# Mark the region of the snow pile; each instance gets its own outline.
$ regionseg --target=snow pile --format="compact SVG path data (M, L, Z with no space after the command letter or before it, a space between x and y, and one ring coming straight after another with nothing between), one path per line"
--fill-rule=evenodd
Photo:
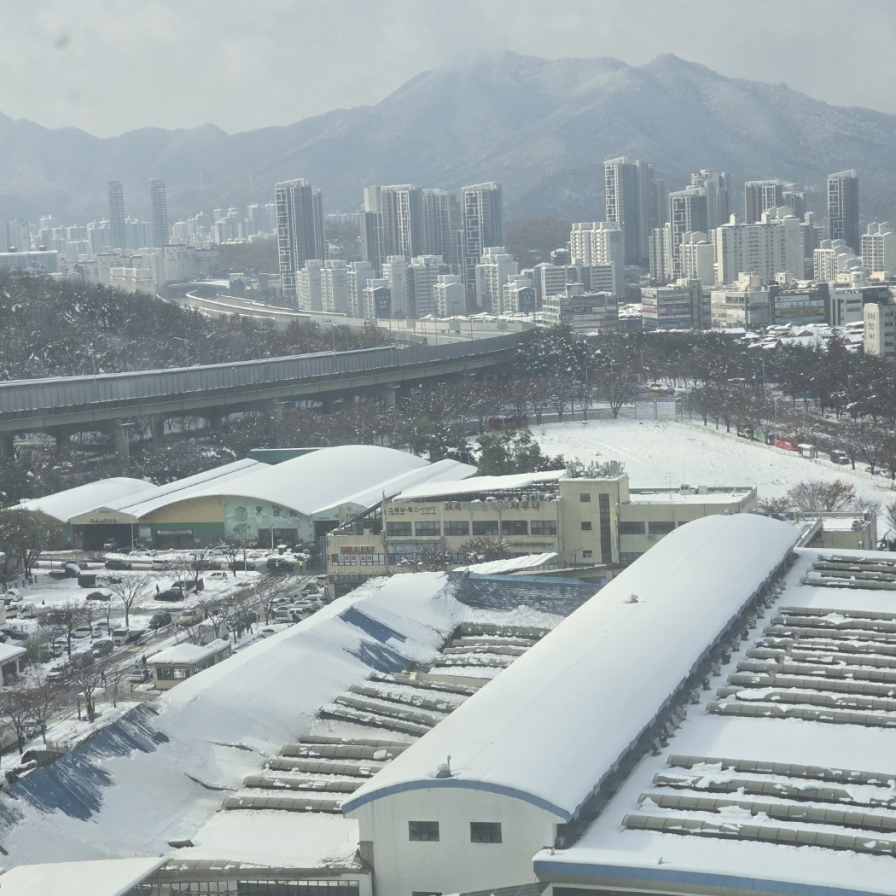
M490 575L505 574L517 571L537 568L551 561L559 555L555 552L549 552L540 554L483 562L464 567L470 572L480 575Z

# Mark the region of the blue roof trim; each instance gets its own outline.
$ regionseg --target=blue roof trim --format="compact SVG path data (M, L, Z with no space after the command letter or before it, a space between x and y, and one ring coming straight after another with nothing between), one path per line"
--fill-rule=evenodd
M552 813L566 821L571 817L571 813L548 801L512 787L478 781L466 781L454 778L435 778L424 781L419 780L386 786L355 798L346 800L341 804L344 816L370 802L398 793L424 789L441 788L456 788L486 791L516 798Z
M856 889L849 889L797 882L782 881L709 873L681 871L596 864L585 862L560 862L549 859L535 859L533 868L537 874L548 878L564 875L622 878L622 879L709 886L750 891L781 893L790 896L880 896L880 893Z

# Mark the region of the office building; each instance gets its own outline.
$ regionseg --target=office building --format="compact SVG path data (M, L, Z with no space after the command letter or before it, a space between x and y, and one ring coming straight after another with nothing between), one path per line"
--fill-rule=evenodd
M778 272L786 272L794 279L800 279L804 276L803 238L799 220L789 215L780 218L773 217L777 210L773 209L763 213L760 223L745 224L729 223L714 230L716 279L719 284L733 283L741 273L752 272L758 275L763 282L772 281Z
M391 293L388 279L383 278L369 279L363 290L363 316L370 320L392 318Z
M364 290L370 280L375 279L376 275L375 266L370 261L350 262L347 267L348 310L350 315L357 318L361 318L365 316L364 312L365 306Z
M151 222L151 240L150 245L154 248L163 248L168 244L169 236L169 230L166 191L164 182L158 179L151 179L150 184Z
M566 265L561 266L553 263L541 262L533 268L533 278L539 301L542 305L546 296L564 292L568 279L568 270Z
M315 188L304 178L275 184L275 199L277 210L277 231L279 268L281 280L281 288L284 298L297 302L297 273L311 259L322 260L326 258L326 247L324 239L321 190Z
M784 191L786 186L783 181L775 179L746 182L744 187L745 197L745 213L744 222L748 224L760 222L763 213L770 208L776 208L784 205Z
M122 182L118 180L109 180L108 187L109 221L110 227L109 232L110 248L122 250L128 248L126 236L125 213Z
M891 276L896 274L896 229L890 222L869 223L866 233L861 238L861 255L865 269L870 273L888 272Z
M362 261L370 263L379 275L385 256L383 225L383 220L381 210L381 187L373 186L364 189L364 198L363 207L360 214L360 232Z
M407 317L419 318L437 314L436 297L434 291L435 286L438 282L440 277L451 272L448 266L439 255L416 256L406 270L407 286Z
M826 311L829 293L826 285L809 284L804 286L783 284L780 288L771 290L771 323L779 325L790 324L796 327L809 324L822 324L827 322Z
M587 333L618 329L618 297L610 292L599 293L586 291L583 285L578 283L568 283L563 294L556 294L545 297L542 308L545 323L550 326L565 326L578 333Z
M443 274L438 276L437 281L433 287L433 298L436 316L442 318L466 315L466 291L460 275L450 274Z
M649 331L677 329L675 330L703 329L709 327L709 320L704 320L704 293L700 279L680 279L675 284L643 288L641 297L643 329Z
M721 286L711 291L711 326L713 330L729 330L733 329L752 330L769 326L771 322L771 290L762 277L754 273L748 273L740 276L736 283Z
M646 266L649 262L649 234L653 226L660 226L660 222L651 220L651 193L656 205L656 191L650 189L653 178L652 166L641 160L632 161L622 157L604 162L606 222L622 229L624 233L624 264Z
M706 197L707 232L729 221L731 214L735 211L732 207L733 185L730 173L711 171L702 169L691 175L691 186L703 189Z
M503 203L503 189L500 183L489 182L462 187L461 200L463 220L463 266L462 275L468 290L474 290L476 281L475 269L487 247L504 246Z
M624 272L626 255L625 233L621 226L609 222L575 223L571 226L570 239L570 252L573 263L587 265L613 265L614 271L613 293L619 297L624 296L625 288Z
M827 181L828 236L832 240L843 239L854 254L859 253L861 248L859 230L859 181L857 171L852 169L829 175Z

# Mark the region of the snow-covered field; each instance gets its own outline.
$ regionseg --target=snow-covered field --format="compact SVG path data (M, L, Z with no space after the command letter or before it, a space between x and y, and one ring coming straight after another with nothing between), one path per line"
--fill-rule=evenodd
M760 499L779 497L799 481L818 479L829 481L842 479L854 485L859 496L886 504L896 498L888 479L821 459L812 460L772 447L749 441L701 423L616 419L545 424L532 430L544 452L552 455L563 454L567 460L598 461L618 460L624 463L632 488L676 488L682 484L714 486L757 486Z

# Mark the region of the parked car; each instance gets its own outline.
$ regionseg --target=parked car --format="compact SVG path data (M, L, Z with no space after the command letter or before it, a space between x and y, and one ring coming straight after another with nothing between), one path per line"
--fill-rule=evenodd
M107 602L111 599L111 595L105 593L101 591L93 591L86 596L86 600L91 601L100 601Z
M203 612L198 606L190 606L183 609L176 623L181 626L189 626L201 622L203 618Z
M191 562L191 568L196 571L215 570L221 569L222 563L220 560L208 558L199 558L201 559L196 559Z
M4 634L13 640L24 642L28 641L30 638L29 634L21 630L15 629L10 626L3 626L0 630Z
M105 560L104 567L109 570L132 570L132 564L127 561L115 558Z
M67 652L68 646L68 642L66 638L56 638L53 642L53 655L57 658L62 657Z
M46 610L38 612L37 619L38 624L42 626L51 625L58 625L64 621L64 616L60 611Z
M165 611L159 611L152 616L149 622L149 628L155 630L171 624L172 620L171 614Z
M155 598L157 601L176 602L180 602L184 600L184 595L182 590L178 588L170 588L157 594Z
M72 633L72 637L78 639L82 639L91 637L92 633L91 625L84 624L77 627Z
M121 627L114 629L111 633L111 639L116 647L124 646L128 642L130 633L128 628Z
M51 681L58 681L64 679L70 673L70 667L69 663L65 662L63 663L59 663L51 667L46 674L47 679Z
M21 619L34 618L37 613L33 604L20 604L18 611L18 617Z
M268 571L286 572L290 572L294 570L296 565L295 561L291 558L283 556L281 557L269 557L266 562L266 567Z
M115 645L111 638L101 638L94 641L91 649L95 657L99 659L109 656L113 652Z
M110 550L115 551L118 547L117 539L111 538L104 541L102 549L105 550Z
M17 618L19 614L19 606L15 604L11 604L5 608L5 614L7 619Z
M75 668L85 668L91 666L94 662L95 656L91 649L83 650L72 653L71 660L72 666Z
M109 623L103 620L101 620L93 625L93 637L108 637L110 629Z
M147 682L152 680L152 674L147 668L134 668L130 673L128 677L129 678L129 682L138 684Z

